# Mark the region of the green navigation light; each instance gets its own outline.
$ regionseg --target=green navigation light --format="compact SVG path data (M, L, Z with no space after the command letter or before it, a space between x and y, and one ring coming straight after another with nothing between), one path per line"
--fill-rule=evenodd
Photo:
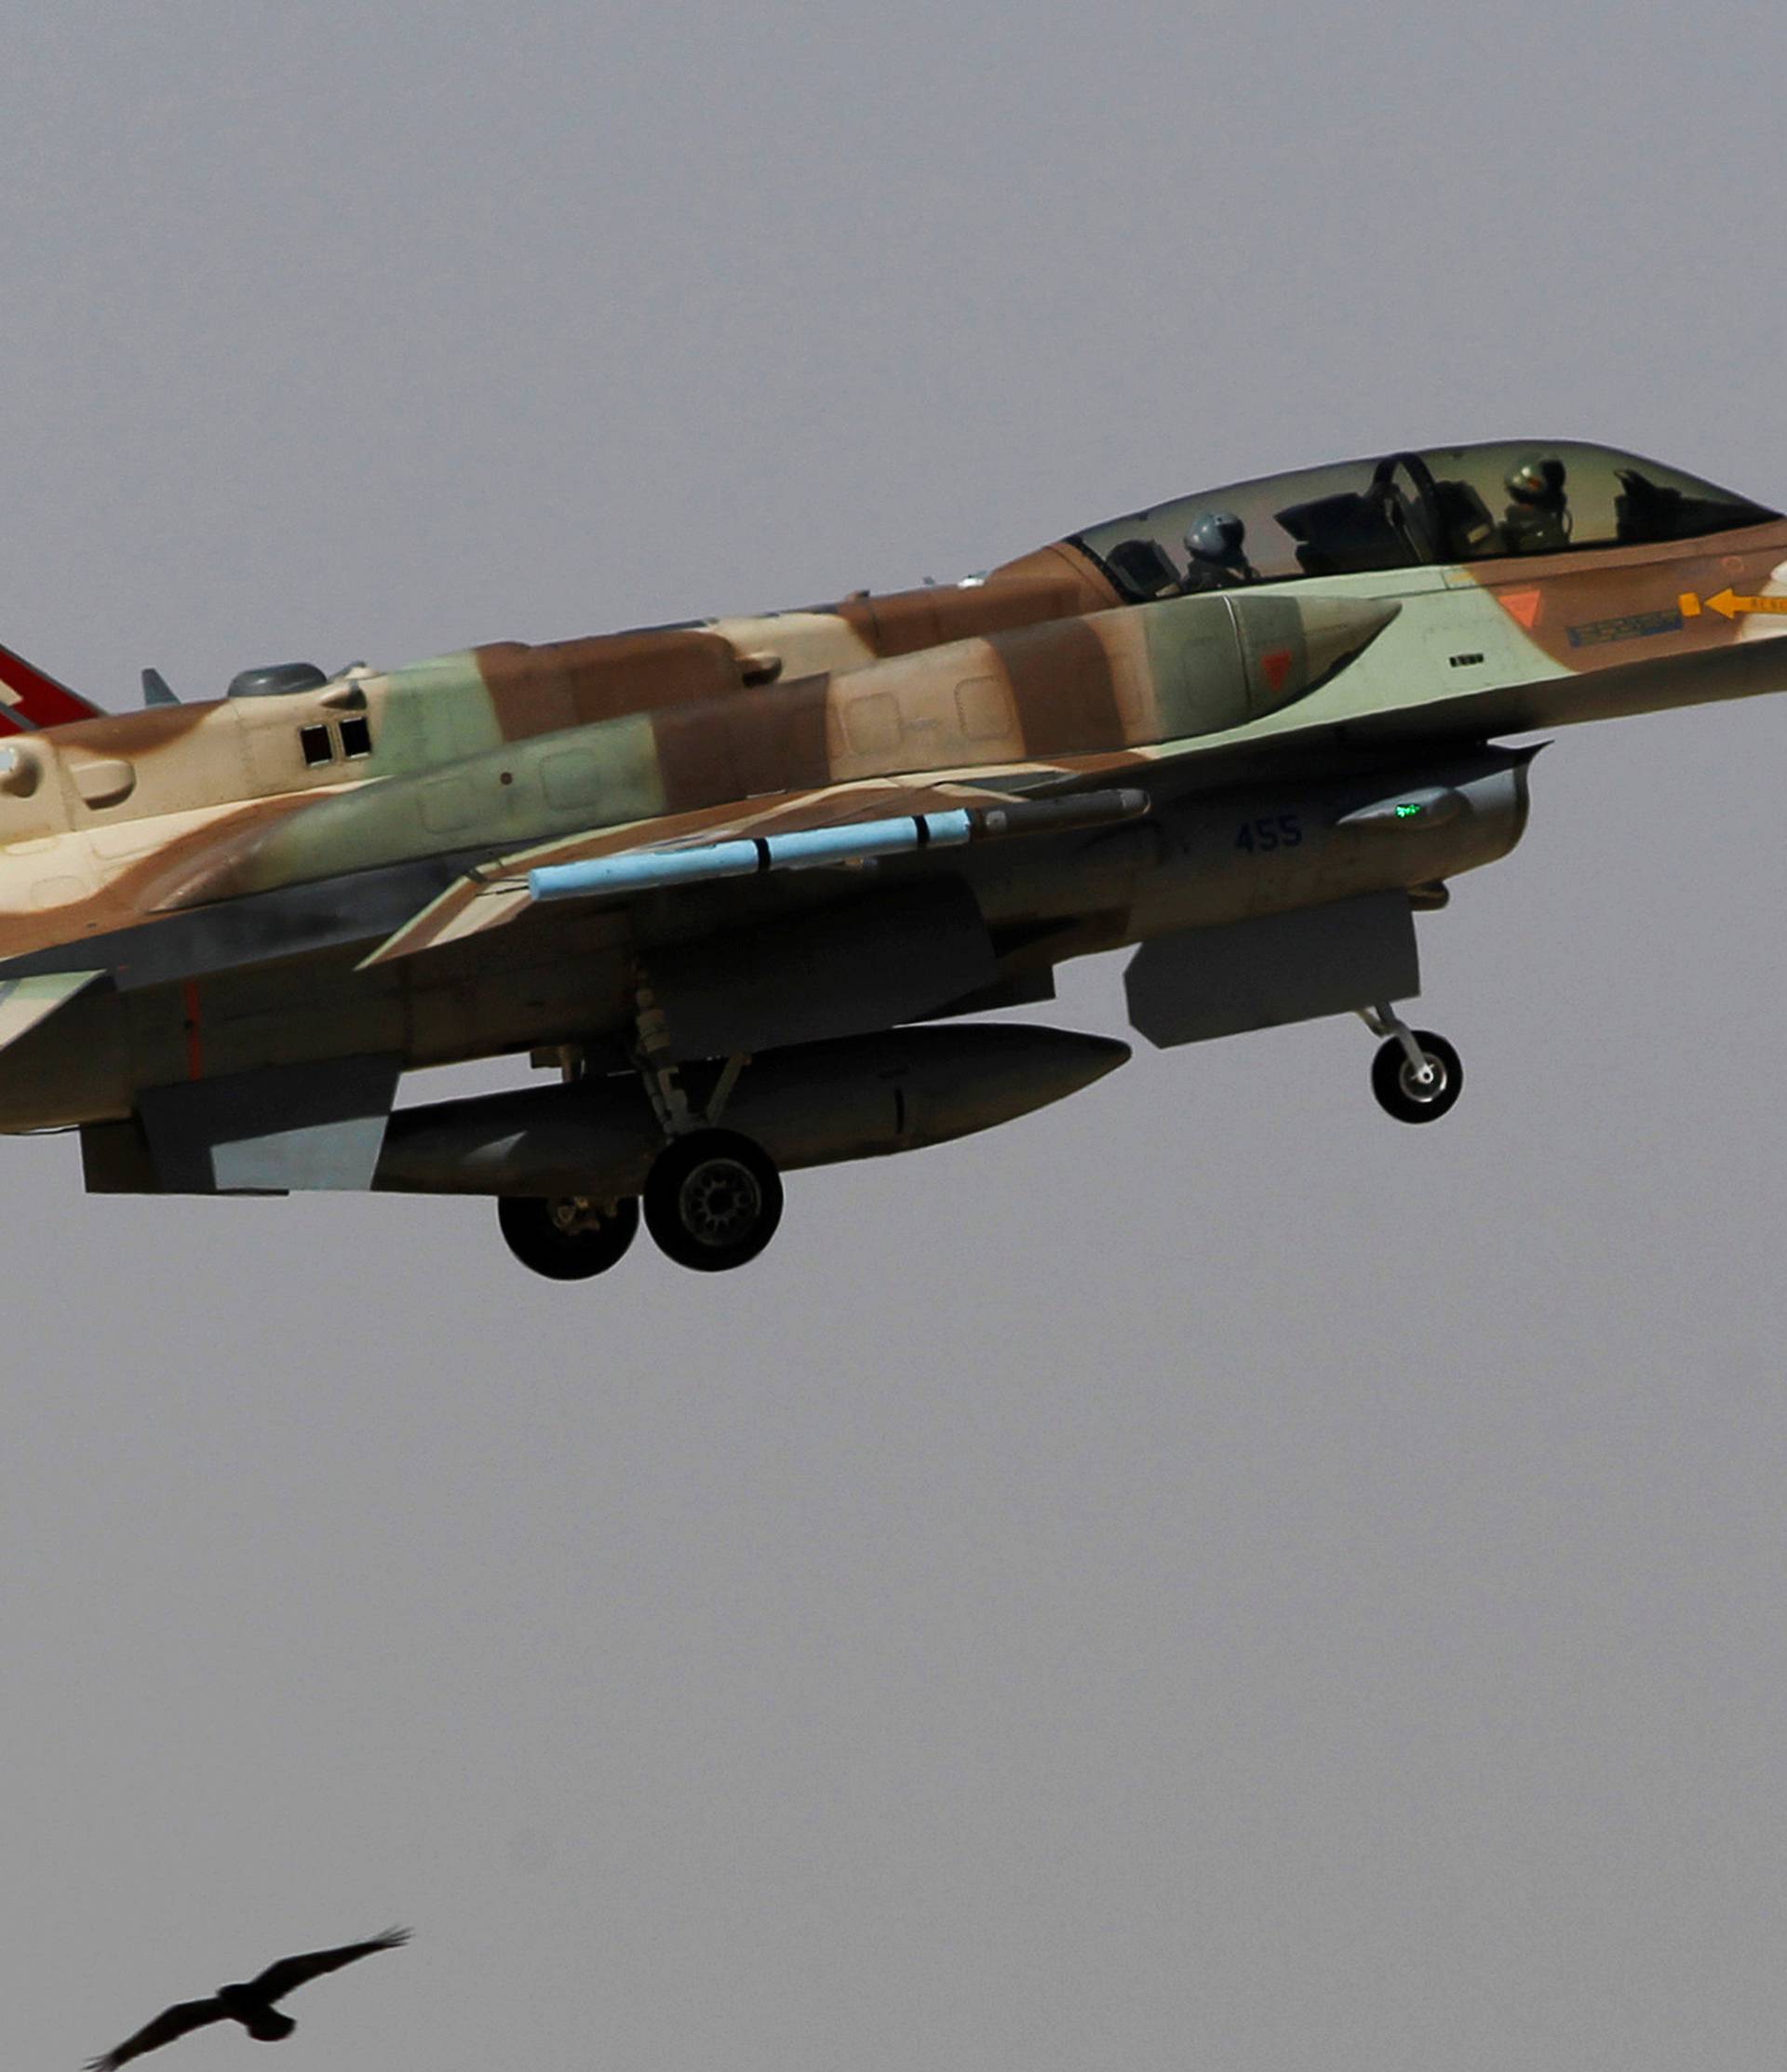
M1395 814L1399 819L1407 819L1419 815L1424 808L1418 802L1403 802L1396 805Z

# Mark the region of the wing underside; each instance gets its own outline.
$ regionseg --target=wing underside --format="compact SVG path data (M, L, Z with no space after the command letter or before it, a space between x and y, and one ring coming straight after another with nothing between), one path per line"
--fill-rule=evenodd
M574 834L528 847L471 870L379 944L362 969L463 941L517 920L543 897L542 885L580 867L608 867L592 873L588 897L659 889L670 877L738 875L739 870L687 868L653 878L637 868L646 859L706 857L727 846L755 845L760 861L773 861L779 845L852 828L955 820L963 815L1021 811L1025 793L1061 780L1068 773L1032 766L947 779L930 776L871 780ZM828 854L811 854L812 863L857 861L937 839L921 824L910 837L889 836L890 849L840 844ZM1146 801L1137 794L1124 794L1130 813L1143 810Z

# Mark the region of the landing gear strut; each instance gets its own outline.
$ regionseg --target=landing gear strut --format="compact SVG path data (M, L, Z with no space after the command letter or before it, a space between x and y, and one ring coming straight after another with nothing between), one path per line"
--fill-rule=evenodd
M783 1184L772 1157L750 1137L718 1126L749 1058L736 1054L722 1064L702 1108L692 1103L662 1011L642 975L636 999L634 1062L664 1141L645 1178L642 1218L657 1246L672 1260L694 1271L713 1272L743 1266L762 1253L777 1229L784 1206ZM617 1264L636 1237L641 1218L641 1200L590 1197L500 1198L499 1224L509 1248L523 1264L547 1278L569 1282L597 1275ZM587 1066L580 1047L567 1044L536 1055L536 1063L558 1065L568 1082L580 1078Z
M749 1137L717 1126L749 1059L742 1054L727 1059L703 1111L693 1108L684 1088L662 1009L643 975L636 999L636 1061L666 1141L647 1177L643 1198L645 1225L661 1250L675 1262L697 1271L720 1271L746 1264L765 1249L780 1222L785 1198L779 1174L769 1155Z
M1361 1012L1361 1017L1373 1033L1385 1038L1374 1058L1371 1075L1373 1091L1380 1106L1397 1121L1422 1124L1440 1118L1455 1105L1463 1088L1463 1067L1453 1044L1434 1032L1409 1029L1387 1004Z
M562 1281L582 1280L604 1272L619 1262L636 1237L640 1218L639 1201L630 1197L607 1204L582 1197L543 1198L500 1197L497 1205L500 1230L511 1251L521 1263L546 1278Z

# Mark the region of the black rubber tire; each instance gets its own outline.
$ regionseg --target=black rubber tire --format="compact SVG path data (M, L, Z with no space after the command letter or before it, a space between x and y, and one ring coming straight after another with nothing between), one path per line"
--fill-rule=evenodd
M497 1206L499 1225L508 1248L524 1266L545 1278L564 1282L584 1280L609 1271L625 1256L637 1234L641 1218L638 1199L625 1198L608 1211L584 1212L587 1219L581 1224L568 1224L558 1212L570 1205L547 1198L499 1197Z
M755 1142L734 1132L704 1128L674 1140L661 1152L647 1179L643 1198L645 1223L653 1240L669 1258L696 1271L721 1271L747 1264L765 1249L780 1222L784 1201L781 1179L772 1160Z
M1377 1052L1372 1068L1372 1089L1381 1107L1395 1119L1409 1123L1428 1123L1446 1114L1458 1101L1463 1087L1463 1069L1457 1050L1444 1038L1431 1031L1417 1029L1412 1032L1424 1056L1440 1074L1436 1087L1423 1091L1416 1081L1402 1043L1396 1038L1388 1039Z

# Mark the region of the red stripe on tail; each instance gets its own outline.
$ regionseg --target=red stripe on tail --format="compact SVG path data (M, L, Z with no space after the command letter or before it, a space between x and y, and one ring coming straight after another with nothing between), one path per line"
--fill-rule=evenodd
M20 717L39 728L48 728L100 716L100 708L47 676L9 650L0 646L0 728L8 733L20 731L17 720Z

